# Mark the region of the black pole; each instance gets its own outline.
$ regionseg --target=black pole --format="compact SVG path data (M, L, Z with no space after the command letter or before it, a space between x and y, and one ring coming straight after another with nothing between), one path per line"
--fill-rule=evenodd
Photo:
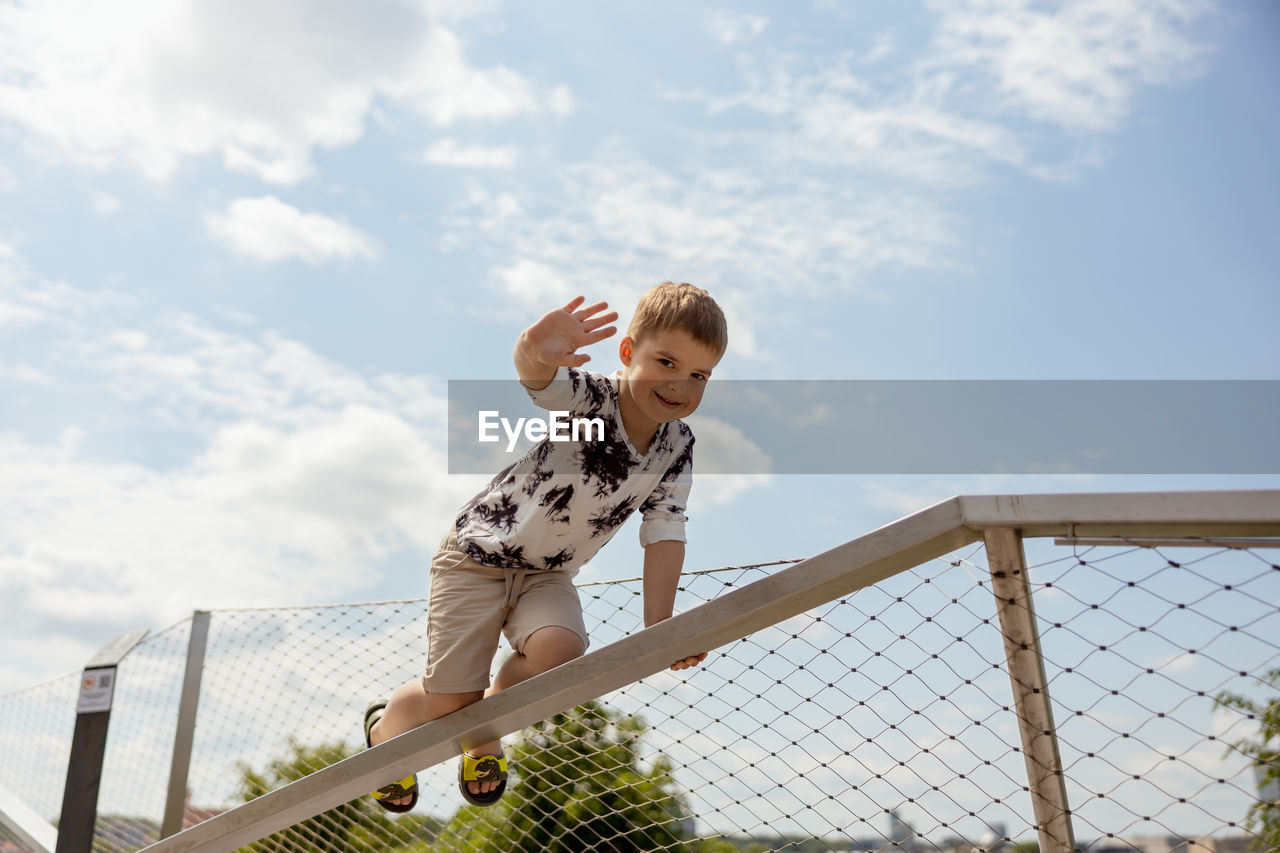
M112 700L114 695L118 662L141 641L148 631L142 630L119 634L85 666L77 707L77 716L68 764L55 853L91 853L97 814L97 806Z
M78 714L74 731L58 829L58 839L55 853L89 853L92 849L97 810L97 804L110 714L110 710ZM115 677L113 667L109 672ZM86 670L86 679L91 674Z

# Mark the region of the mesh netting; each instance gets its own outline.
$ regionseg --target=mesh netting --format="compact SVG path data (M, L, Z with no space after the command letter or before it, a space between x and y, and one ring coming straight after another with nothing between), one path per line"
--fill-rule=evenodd
M657 674L505 740L515 774L500 805L482 810L463 805L453 760L419 773L421 803L409 816L388 816L367 796L251 846L264 851L754 850L947 849L1036 841L1035 823L994 598L981 547L974 547L904 573L715 650L700 668ZM1275 550L1068 548L1028 542L1031 582L1077 841L1105 845L1155 838L1204 839L1264 847L1246 816L1259 797L1256 773L1236 744L1256 736L1260 721L1243 705L1218 701L1225 691L1264 707L1280 689L1267 673L1280 667L1280 571ZM417 673L425 659L425 600L373 604L213 612L190 778L188 822L203 819L362 749L361 718L365 705ZM186 622L145 641L121 667L99 817L100 850L133 850L156 837L163 806L188 627ZM76 679L0 698L6 785L24 789L29 776L57 777L57 786L32 794L32 807L54 816L73 716ZM641 628L641 583L635 579L579 587L594 649ZM685 575L676 608L688 609L779 570L776 563ZM30 749L36 737L58 744L57 756Z
M59 813L65 781L65 769L70 750L76 715L75 708L80 689L81 673L72 673L38 685L0 696L0 785L21 798L37 814L55 816ZM0 841L16 843L0 822Z
M1138 547L1080 548L1036 567L1033 577L1044 655L1077 838L1239 833L1247 810L1259 798L1255 775L1233 744L1252 737L1259 727L1251 714L1216 701L1223 692L1255 697L1262 705L1280 699L1280 686L1267 676L1280 665L1280 572L1276 551Z

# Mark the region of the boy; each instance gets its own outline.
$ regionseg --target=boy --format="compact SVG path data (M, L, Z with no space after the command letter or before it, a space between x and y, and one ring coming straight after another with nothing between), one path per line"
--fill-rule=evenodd
M578 369L591 358L577 351L614 335L617 316L603 301L583 308L583 296L547 314L520 335L513 356L518 377L535 403L545 409L604 419L606 432L573 443L544 440L494 478L484 490L464 506L433 560L428 615L428 659L425 677L398 687L388 702L374 702L365 713L366 742L370 747L582 655L589 644L573 577L637 508L642 512L644 621L647 627L670 617L684 557L685 508L692 479L693 434L680 419L696 411L711 374L728 345L724 313L705 291L691 285L665 282L644 294L618 353L623 366L612 378ZM458 781L465 800L480 807L497 803L506 787L507 765L498 741L462 753ZM409 811L417 801L416 776L374 791L378 803L391 811ZM489 673L501 629L515 650L490 684ZM674 662L673 671L695 666L707 657L705 653Z

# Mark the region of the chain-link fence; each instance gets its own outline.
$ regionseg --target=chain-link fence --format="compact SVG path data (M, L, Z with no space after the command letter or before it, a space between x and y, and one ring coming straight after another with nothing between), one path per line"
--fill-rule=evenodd
M53 816L59 812L65 778L65 771L75 720L75 707L80 688L80 673L73 673L0 697L0 785L20 796L27 805L39 814ZM0 846L12 840L0 824Z
M409 816L388 816L367 796L251 846L264 851L890 850L968 850L1036 842L1036 828L991 579L982 546L970 546L719 648L696 670L659 673L506 740L515 775L500 805L482 810L465 806L457 790L454 761L420 772L421 802ZM1280 555L1274 549L1055 546L1029 540L1030 578L1076 839L1083 846L1175 850L1189 840L1218 849L1267 849L1261 824L1245 820L1259 799L1258 775L1237 745L1257 738L1260 710L1277 700L1280 659ZM425 600L212 613L189 781L187 823L211 816L362 749L361 716L365 704L417 673L425 659ZM97 848L104 851L135 850L159 836L190 622L149 637L121 663L100 795ZM0 697L0 784L27 794L33 809L55 817L72 725L77 676ZM579 586L594 649L641 628L641 583L636 579ZM683 611L779 570L777 563L686 574L676 607ZM0 851L24 849L0 834Z

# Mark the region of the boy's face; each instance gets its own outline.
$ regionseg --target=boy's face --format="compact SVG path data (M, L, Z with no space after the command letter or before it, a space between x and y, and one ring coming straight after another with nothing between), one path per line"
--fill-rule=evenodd
M625 336L620 343L619 356L625 367L626 392L642 414L660 424L690 415L698 408L712 371L720 359L720 354L682 329L670 329L648 335L639 343Z

